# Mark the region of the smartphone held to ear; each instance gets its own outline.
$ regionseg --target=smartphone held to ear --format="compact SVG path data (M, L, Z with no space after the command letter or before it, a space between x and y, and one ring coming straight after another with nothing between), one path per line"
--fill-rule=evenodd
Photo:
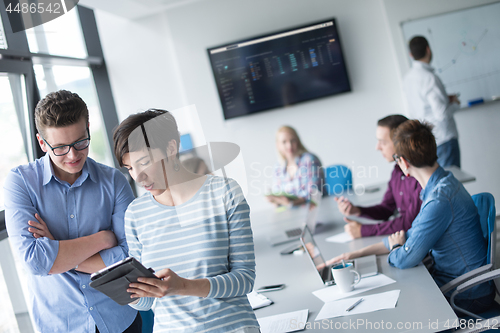
M285 284L275 284L277 285L272 285L264 286L256 290L258 292L267 292L271 291L282 290L285 286Z

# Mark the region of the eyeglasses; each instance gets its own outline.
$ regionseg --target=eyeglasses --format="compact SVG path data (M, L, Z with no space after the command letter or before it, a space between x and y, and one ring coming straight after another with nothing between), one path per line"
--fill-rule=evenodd
M56 156L62 156L68 154L72 146L75 150L80 151L85 149L89 146L90 142L90 136L89 129L87 126L87 130L88 138L80 140L68 145L64 145L55 147L53 147L42 137L43 141L47 144L54 154Z

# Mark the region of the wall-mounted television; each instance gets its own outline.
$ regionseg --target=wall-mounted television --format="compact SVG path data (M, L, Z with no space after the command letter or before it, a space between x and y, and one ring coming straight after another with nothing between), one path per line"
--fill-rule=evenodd
M207 49L225 119L229 119L301 102L350 91L351 89L343 54L336 22L334 18L293 28L246 39Z

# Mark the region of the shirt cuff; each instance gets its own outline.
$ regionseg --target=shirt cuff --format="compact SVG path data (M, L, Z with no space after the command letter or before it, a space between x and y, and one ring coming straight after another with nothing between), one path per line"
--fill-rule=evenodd
M46 237L43 237L36 240L44 245L38 245L40 251L34 253L31 257L31 259L26 262L31 272L35 275L48 275L50 271L53 266L59 251L59 241L50 239ZM43 254L39 253L43 251Z
M371 228L372 229L371 225L361 225L361 230L360 228L361 236L361 237L365 237L372 236Z
M109 249L101 250L99 253L106 267L117 262L123 259L125 259L126 255L123 251L123 248L119 246L115 246L115 247Z
M143 297L141 298L140 298L138 303L134 304L129 303L128 305L134 309L140 311L148 311L152 306L154 302L154 299L150 297Z
M384 238L383 241L385 247L390 251L391 249L389 243L388 237L386 238Z
M210 284L210 290L206 298L215 298L215 296L219 293L219 289L218 282L216 278L217 277L206 277Z

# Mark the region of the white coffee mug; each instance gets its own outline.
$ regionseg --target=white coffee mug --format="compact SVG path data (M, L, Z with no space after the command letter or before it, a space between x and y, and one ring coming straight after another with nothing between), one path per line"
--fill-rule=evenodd
M336 284L339 288L342 293L345 293L353 290L355 285L359 283L361 279L360 275L357 271L353 269L353 263L346 263L344 264L339 264L332 267L332 273ZM356 276L358 280L354 281L354 276Z

